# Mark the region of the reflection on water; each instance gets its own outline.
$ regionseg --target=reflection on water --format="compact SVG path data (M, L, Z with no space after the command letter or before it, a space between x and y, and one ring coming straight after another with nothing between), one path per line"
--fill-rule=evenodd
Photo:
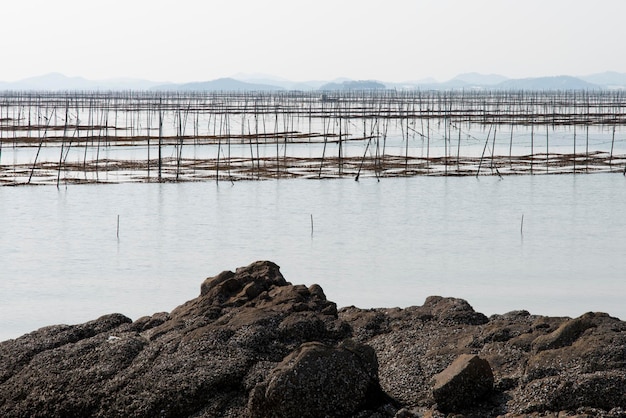
M203 278L262 259L275 260L290 283L321 284L329 298L340 306L355 305L362 307L421 305L428 295L461 296L486 315L524 308L535 314L576 316L593 309L626 319L623 249L626 245L626 220L620 213L626 205L626 178L615 174L484 177L426 177L350 180L290 180L227 183L133 184L89 186L0 188L0 339L12 338L47 324L83 322L111 312L120 312L134 318L170 309L197 295ZM120 220L117 238L117 216Z

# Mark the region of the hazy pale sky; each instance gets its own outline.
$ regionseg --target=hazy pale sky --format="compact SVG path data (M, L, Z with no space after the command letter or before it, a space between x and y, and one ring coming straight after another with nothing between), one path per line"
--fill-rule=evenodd
M177 82L209 80L239 74L269 74L297 81L343 77L392 81L418 80L431 76L442 82L464 72L494 73L514 78L557 75L584 75L606 71L626 72L626 57L622 44L626 39L626 0L380 0L175 0L5 0L0 11L0 81L11 81L52 72L95 79L128 77Z

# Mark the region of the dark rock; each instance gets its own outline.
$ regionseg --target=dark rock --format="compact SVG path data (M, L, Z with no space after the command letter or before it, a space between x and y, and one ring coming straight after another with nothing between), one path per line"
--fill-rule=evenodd
M469 303L463 299L451 298L445 298L438 296L429 296L426 300L422 308L430 311L432 315L442 322L446 322L471 325L478 325L487 323L488 319L484 314L475 312Z
M151 316L145 316L138 319L134 321L131 327L132 330L139 332L148 330L162 324L170 319L169 313L165 312L157 313Z
M385 392L402 403L409 410L432 407L435 401L429 381L462 354L476 354L490 363L494 377L494 390L480 403L461 412L467 417L528 416L569 409L575 411L585 407L587 417L623 416L616 413L608 413L624 408L621 389L621 376L626 368L626 323L602 313L586 314L577 319L537 316L522 310L490 317L486 323L462 324L469 321L450 321L447 313L433 308L432 298L427 305L402 309L372 309L344 308L339 311L339 317L352 325L354 338L373 347L377 353L381 386ZM601 387L608 388L602 396L596 396ZM442 302L441 298L435 297L435 306Z
M0 343L0 417L21 416L133 416L137 417L224 416L245 417L249 391L286 356L304 343L311 341L337 346L350 335L350 327L337 318L336 304L327 300L320 286L291 286L282 276L277 265L270 262L257 262L233 272L225 272L203 282L200 296L178 307L168 314L161 313L132 322L122 315L112 315L81 325L48 327L17 339Z
M352 325L354 338L373 347L376 351L380 365L379 374L381 386L384 391L403 404L411 406L426 406L432 403L432 388L429 382L435 374L439 373L459 355L470 352L467 348L474 344L479 325L490 321L482 314L476 313L465 300L435 296L427 298L423 306L416 306L403 309L372 309L362 310L354 307L344 308L339 311L340 318Z
M533 341L532 346L536 352L564 347L572 344L586 330L595 326L592 320L596 315L592 313L588 313L578 318L570 320L567 320L561 324L557 330L547 335L543 335L538 337Z
M514 402L520 412L525 413L579 409L584 407L589 408L600 409L599 413L589 416L607 416L606 411L617 408L626 408L626 371L612 371L578 375L565 373L540 379L536 379L528 383L516 398Z
M99 334L110 332L131 323L131 319L119 314L112 314L103 316L93 321L74 326L60 325L45 327L16 339L1 343L0 347L0 385L28 364L38 354L81 341Z
M475 355L466 354L460 356L449 366L442 372L435 376L435 383L433 389L433 395L439 410L446 412L466 409L477 401L482 399L493 390L494 378L491 368L488 362Z
M5 417L127 417L239 417L287 414L299 405L298 416L347 416L357 418L405 417L445 417L435 406L444 408L451 397L434 394L431 382L461 355L478 356L489 364L493 373L493 390L487 392L479 403L466 402L453 406L457 417L542 416L626 417L626 323L603 313L589 313L574 319L532 315L524 310L486 317L461 299L430 296L422 306L377 309L341 308L327 298L320 286L291 285L281 274L278 266L270 262L257 262L232 272L226 271L202 282L200 295L168 313L162 312L132 321L121 314L111 314L83 324L49 326L16 339L0 343L0 416ZM291 379L299 384L288 388L283 385ZM329 388L342 388L330 393Z
M248 405L252 417L265 418L276 417L293 418L340 417L353 415L365 406L368 400L378 388L377 383L377 370L376 355L370 347L357 344L342 345L336 348L330 347L320 343L310 342L302 345L288 356L272 371L264 382L257 384L251 393Z

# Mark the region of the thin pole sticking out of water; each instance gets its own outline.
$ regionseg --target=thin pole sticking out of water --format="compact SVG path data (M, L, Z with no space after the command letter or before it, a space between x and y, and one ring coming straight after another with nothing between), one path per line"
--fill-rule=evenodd
M573 128L574 132L573 147L574 145L573 158L573 173L576 174L576 132L576 124L574 124Z
M534 118L531 125L531 151L530 160L531 158L530 167L530 173L533 174L534 153Z
M588 172L589 156L589 126L587 123L586 128L586 143L585 160L585 164L586 164L585 168L585 172Z
M462 124L458 123L458 135L457 154L457 172L460 172L460 155L461 135L461 125Z
M163 128L163 111L162 100L163 99L159 98L159 130L158 153L158 181L161 182L162 180L162 150Z
M520 230L520 232L523 236L523 230L524 218L524 214L522 214L521 221Z
M310 217L311 223L311 236L313 236L314 230L313 216L311 213Z
M509 163L511 168L513 167L512 164L512 153L513 137L513 133L514 127L512 122L511 124L510 140L509 149Z
M493 126L490 126L483 150L479 163L478 169L477 170L476 177L478 178L482 164L482 163L487 146L489 141L490 134L492 127Z
M613 166L612 165L613 151L614 149L615 133L616 128L614 124L612 134L611 148L609 162L609 167Z
M56 184L58 190L60 181L61 170L63 159L65 140L67 136L68 125L69 121L69 99L66 99L65 115L65 119L61 147L59 159L57 178Z
M118 213L117 218L117 229L116 231L117 235L117 239L119 239L119 232L120 220L120 216Z
M493 175L494 166L495 150L495 146L497 131L497 125L494 129L494 136L492 141L491 158L491 165L490 167Z
M549 171L549 126L546 122L546 173L550 172Z

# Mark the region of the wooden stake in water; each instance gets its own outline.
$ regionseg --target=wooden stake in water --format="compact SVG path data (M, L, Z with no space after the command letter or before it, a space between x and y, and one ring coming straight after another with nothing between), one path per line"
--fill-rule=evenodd
M611 148L609 162L609 167L613 166L612 165L613 151L614 149L615 133L616 128L614 124L612 134Z
M547 123L546 125L546 173L548 173L549 169L549 127Z
M310 217L311 223L311 235L313 235L314 229L313 216L311 213Z
M573 129L574 135L573 144L574 148L573 153L573 173L576 174L576 132L576 126L574 123Z
M523 234L523 230L524 218L524 214L522 214L521 220L520 233Z
M117 218L117 237L119 240L119 226L120 216L118 213Z
M162 180L162 151L163 129L163 111L162 100L163 99L159 98L159 130L158 153L158 181L161 182Z
M478 169L477 170L476 177L478 178L482 164L483 159L486 151L489 140L490 134L492 127L491 125L490 127L481 156L479 163Z

